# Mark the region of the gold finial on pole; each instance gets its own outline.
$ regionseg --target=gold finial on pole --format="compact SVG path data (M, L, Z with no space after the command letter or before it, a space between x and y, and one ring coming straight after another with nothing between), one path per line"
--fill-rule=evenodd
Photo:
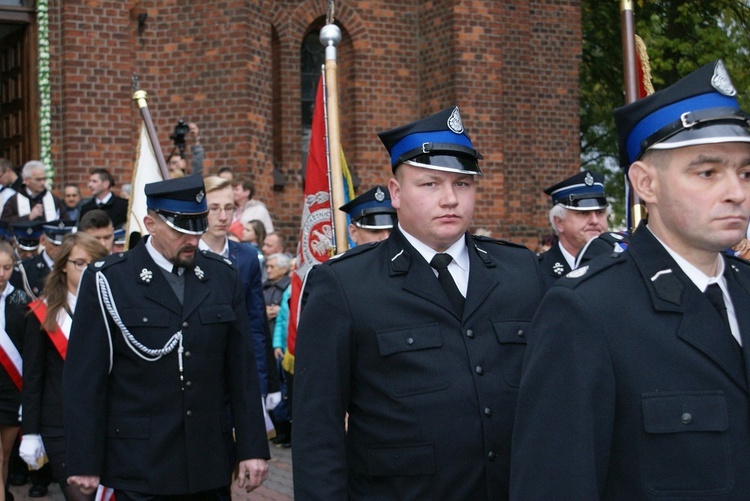
M134 88L133 100L137 103L153 149L158 164L164 180L171 178L169 172L156 133L147 103L148 96L146 91L138 89L138 79L135 73L133 75L133 90Z
M348 249L346 214L338 208L344 204L344 188L341 158L341 147L339 131L339 111L337 85L337 76L336 45L342 40L341 30L334 24L327 24L321 30L319 38L321 42L325 47L325 60L326 104L328 124L328 140L330 164L331 198L331 210L333 214L336 253L342 253ZM332 17L333 1L329 0L329 16Z

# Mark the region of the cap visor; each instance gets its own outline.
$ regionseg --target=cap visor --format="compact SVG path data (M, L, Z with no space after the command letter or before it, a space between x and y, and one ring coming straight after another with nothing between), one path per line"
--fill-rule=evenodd
M208 226L206 213L192 215L169 215L158 212L160 216L168 226L179 232L192 235L201 235L206 232Z
M448 155L419 155L402 163L416 167L448 172L472 175L482 175L476 159L468 157Z
M685 129L678 133L659 143L653 145L648 149L663 150L674 149L684 147L705 144L717 144L733 142L746 142L750 143L750 129L741 125L733 124L715 124L704 127L697 127L690 129Z
M395 214L391 213L382 213L378 214L369 214L359 218L354 223L356 226L364 229L375 230L391 229L395 226L397 219Z

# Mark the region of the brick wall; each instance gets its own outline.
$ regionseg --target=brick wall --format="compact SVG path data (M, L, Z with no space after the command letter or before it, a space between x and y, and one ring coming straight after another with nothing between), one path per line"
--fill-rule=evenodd
M138 71L141 87L150 94L149 105L165 156L173 149L169 136L178 118L199 123L209 174L226 165L254 177L259 198L267 203L281 232L292 239L297 235L301 200L300 48L305 35L324 24L326 0L287 0L187 2L180 0L52 0L50 8L53 115L53 160L58 172L58 186L65 180L85 184L91 167L111 168L120 183L129 181L140 118L132 99L131 72ZM388 0L349 0L337 3L336 18L344 33L339 49L339 70L342 142L350 166L365 189L388 180L391 173L387 155L375 132L420 118L452 104L459 104L464 122L478 150L485 156L473 228L487 228L499 236L534 245L539 234L547 232L547 201L540 191L578 169L578 69L581 47L580 0ZM283 190L273 191L272 176L274 161L287 181ZM148 15L142 30L138 28L138 14Z

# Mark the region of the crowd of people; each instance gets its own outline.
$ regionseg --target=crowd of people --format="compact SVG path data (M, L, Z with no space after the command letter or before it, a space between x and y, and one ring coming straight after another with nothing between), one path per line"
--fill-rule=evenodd
M750 206L750 124L721 61L706 65L670 87L615 111L622 165L649 214L632 235L607 231L608 203L601 175L584 170L543 190L551 199L549 218L553 231L543 252L471 232L482 155L473 147L457 106L377 134L391 157L392 177L386 186L375 185L339 208L350 216L348 235L355 248L308 271L301 296L293 369L286 362L294 260L266 205L256 198L253 181L226 168L204 178L202 164L187 176L185 159L170 156L174 178L146 185L148 233L123 253L127 199L116 194L115 178L105 168L91 171L85 201L77 184L64 185L61 200L45 188L44 165L31 160L18 171L0 159L0 314L0 441L5 498L16 444L18 457L32 472L46 466L68 500L93 500L97 490L112 489L118 500L229 499L232 478L249 493L268 477L269 444L293 448L296 499L645 499L654 497L744 499L750 487L744 472L750 465L750 351L750 264L733 254L745 252ZM199 128L191 123L195 155Z

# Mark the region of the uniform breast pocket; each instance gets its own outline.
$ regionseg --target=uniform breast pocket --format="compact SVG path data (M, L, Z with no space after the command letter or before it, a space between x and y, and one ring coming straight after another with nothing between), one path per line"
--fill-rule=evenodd
M685 496L716 495L729 492L734 484L729 438L727 431L729 426L726 400L722 391L689 391L685 392L665 392L645 393L641 395L644 426L644 448L641 460L641 473L644 477L646 488L653 495Z
M212 305L207 305L200 308L199 313L200 319L202 324L207 325L234 321L236 318L234 311L230 305L226 304L216 304Z
M128 330L135 338L140 343L149 348L161 348L169 339L175 333L169 329L169 316L164 310L156 308L121 308L119 312L121 320Z
M446 362L443 347L443 337L439 322L422 326L376 333L378 347L384 369L384 373L388 375L393 394L398 397L431 392L446 389L449 385L449 380L445 372Z
M493 321L492 324L498 341L500 346L500 363L502 367L503 375L508 385L512 387L518 388L520 384L522 365L529 330L530 322L526 321Z

